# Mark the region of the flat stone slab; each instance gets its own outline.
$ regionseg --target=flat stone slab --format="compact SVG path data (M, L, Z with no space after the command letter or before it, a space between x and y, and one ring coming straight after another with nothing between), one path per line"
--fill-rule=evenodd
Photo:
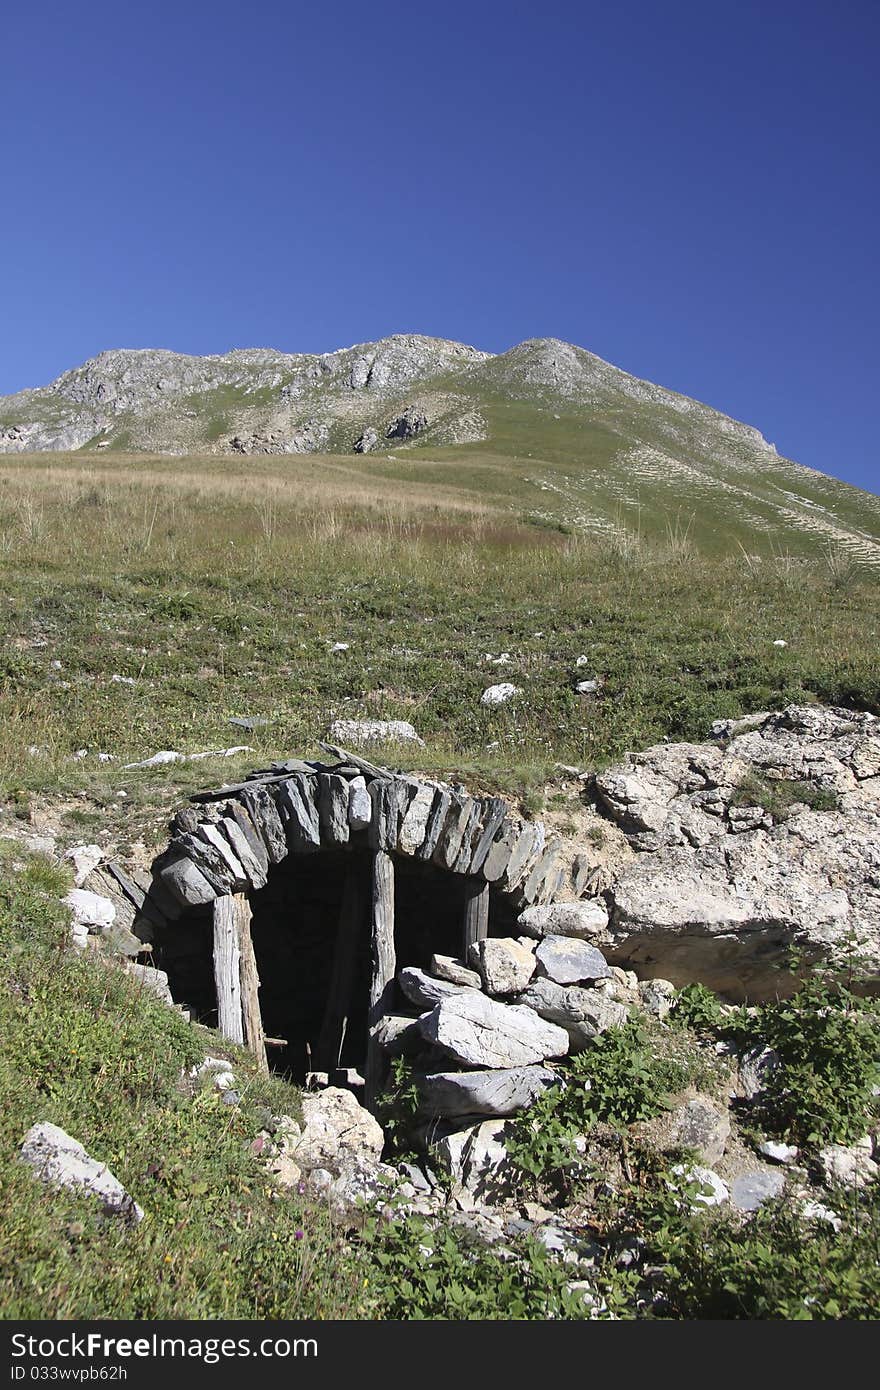
M518 924L525 934L539 938L551 935L591 940L603 937L608 928L609 916L604 904L599 899L573 903L553 903L528 907L519 915Z
M557 1081L555 1073L539 1065L512 1069L432 1073L420 1078L418 1084L421 1098L420 1113L424 1116L443 1116L449 1118L472 1116L510 1116L529 1106L545 1088Z
M440 954L436 954L431 957L430 973L434 978L461 986L479 990L482 984L480 976L476 970L471 969L460 959Z
M598 990L560 985L546 978L535 979L516 1001L533 1009L544 1019L561 1027L567 1032L571 1052L580 1051L587 1047L594 1037L612 1027L622 1027L628 1019L627 1007Z
M59 1127L49 1122L40 1122L31 1127L25 1135L20 1151L20 1157L44 1183L84 1193L98 1199L107 1211L133 1223L140 1222L144 1213L107 1166L89 1155L84 1146Z
M565 1030L540 1018L533 1010L527 1007L502 1004L474 991L465 991L442 1001L419 1022L423 1037L465 1067L495 1069L529 1066L568 1053L569 1039Z
M552 935L544 938L536 949L535 956L538 974L559 984L574 984L611 977L611 971L603 955L594 947L583 941L563 936Z
M398 982L407 1000L419 1009L428 1010L433 1008L444 999L465 992L476 992L470 987L454 983L443 979L437 979L416 967L404 967L398 974Z

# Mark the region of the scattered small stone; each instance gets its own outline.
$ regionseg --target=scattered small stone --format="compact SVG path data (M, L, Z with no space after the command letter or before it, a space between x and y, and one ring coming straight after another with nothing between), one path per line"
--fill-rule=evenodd
M484 690L480 698L480 703L485 706L497 706L505 703L521 693L520 689L508 681L488 687Z
M106 1212L136 1224L143 1218L144 1212L126 1191L107 1166L89 1155L83 1145L57 1126L48 1122L41 1122L31 1127L25 1135L20 1151L20 1156L46 1184L74 1190L79 1189L101 1201Z
M670 1176L681 1179L681 1184L667 1183L671 1191L679 1191L681 1187L698 1186L702 1189L692 1197L692 1205L709 1207L723 1204L730 1199L730 1191L728 1186L713 1169L699 1165L676 1164L670 1170Z
M799 1151L797 1147L779 1141L767 1140L759 1145L758 1152L764 1157L775 1163L788 1164L795 1161Z
M81 888L89 876L104 858L104 853L100 846L93 844L85 844L72 847L65 852L64 859L72 863L74 871L74 881L76 888Z
M117 674L113 674L111 677L111 683L122 684L133 688L136 684L135 678L130 677Z
M754 1211L768 1201L780 1196L785 1188L786 1179L784 1173L778 1171L772 1172L756 1172L741 1174L735 1178L731 1187L731 1201L733 1206L742 1211Z
M350 644L346 642L335 642L331 647L331 653L339 653L348 651L350 648Z
M247 732L251 732L268 725L268 720L264 718L255 716L234 716L228 718L228 723L233 726L240 728Z
M840 1183L860 1189L876 1178L880 1169L871 1156L871 1143L869 1138L867 1144L863 1142L851 1146L831 1145L820 1151L818 1160L827 1183Z
M576 659L574 665L578 669L588 665L589 661L588 657L582 653Z
M773 645L778 648L785 648L788 644L786 640L782 639L776 639L773 641Z
M71 909L75 924L93 932L101 932L109 930L114 924L116 917L116 908L110 899L85 889L73 888L65 897L63 901Z
M596 694L600 687L600 683L598 679L589 679L577 683L575 688L577 694Z
M672 1007L677 992L675 987L670 981L659 978L640 982L638 987L641 1005L646 1011L662 1021L667 1017Z

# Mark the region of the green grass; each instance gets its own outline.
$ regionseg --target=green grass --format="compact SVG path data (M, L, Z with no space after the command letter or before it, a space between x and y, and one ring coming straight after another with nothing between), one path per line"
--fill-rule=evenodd
M38 857L17 873L0 863L0 1313L5 1318L329 1318L357 1315L362 1279L324 1211L276 1187L249 1147L270 1113L297 1113L298 1092L275 1080L260 1079L243 1052L228 1049L244 1096L240 1107L230 1110L210 1088L194 1089L180 1077L220 1041L208 1031L192 1027L111 964L64 949L66 915L57 898L68 886L60 870ZM109 1166L147 1213L136 1228L103 1215L98 1202L45 1188L15 1156L29 1126L44 1119L60 1125Z
M108 805L121 787L137 802L140 790L222 779L234 769L209 763L151 774L121 773L120 766L167 747L189 752L247 741L255 749L246 762L314 749L333 718L409 718L426 742L425 751L389 753L396 761L463 775L484 786L528 791L558 760L593 768L660 739L703 739L713 719L814 699L878 710L878 578L863 566L850 585L837 585L822 562L701 558L674 544L635 543L627 550L516 524L448 483L435 492L422 476L394 485L344 469L328 475L306 460L256 461L245 472L225 461L199 461L187 475L178 461L103 459L93 467L73 458L6 463L0 473L0 718L0 786L8 796L48 789L91 793ZM484 687L510 679L523 691L511 704L488 710L478 700ZM231 715L256 715L269 723L251 737L228 725ZM573 687L585 674L604 678L599 696L580 697ZM484 661L504 650L513 658L505 667ZM112 753L117 763L99 766L96 753ZM78 764L70 756L83 747L92 755ZM330 651L336 640L351 644L344 654ZM112 681L113 674L134 678L134 687Z

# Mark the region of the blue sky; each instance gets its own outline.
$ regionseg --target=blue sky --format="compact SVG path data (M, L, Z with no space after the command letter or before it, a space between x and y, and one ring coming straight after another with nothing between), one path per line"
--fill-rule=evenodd
M534 3L447 0L447 4L200 0L121 4L7 0L4 10L0 124L3 214L0 220L0 393L42 383L106 347L164 346L197 354L245 345L320 351L401 331L420 331L500 351L529 336L557 336L580 344L634 373L699 398L758 427L788 456L880 492L877 433L880 100L876 75L880 20L878 0L809 0Z

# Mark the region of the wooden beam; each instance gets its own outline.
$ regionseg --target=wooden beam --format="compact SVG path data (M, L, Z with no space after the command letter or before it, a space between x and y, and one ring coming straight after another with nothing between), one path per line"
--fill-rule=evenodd
M369 1004L367 1050L365 1070L365 1103L370 1110L374 1108L384 1080L385 1062L376 1034L377 1025L390 1009L394 988L396 961L394 938L394 865L390 855L379 849L373 856L371 895L371 948L372 966Z
M251 922L252 914L250 904L246 896L240 893L234 899L237 934L240 958L241 1003L242 1009L244 1041L249 1049L254 1053L261 1071L268 1075L269 1069L265 1047L265 1039L259 1003L260 983L251 933Z
M338 1067L350 1009L360 934L366 918L366 904L356 867L348 866L345 876L329 988L315 1061L315 1070L331 1072Z
M465 880L465 904L463 938L463 959L469 964L469 948L478 941L486 938L488 933L489 883L479 878L470 877Z
M244 1040L241 987L240 958L235 898L228 894L215 898L213 905L213 958L218 1010L218 1028L221 1034L230 1041L241 1044Z

